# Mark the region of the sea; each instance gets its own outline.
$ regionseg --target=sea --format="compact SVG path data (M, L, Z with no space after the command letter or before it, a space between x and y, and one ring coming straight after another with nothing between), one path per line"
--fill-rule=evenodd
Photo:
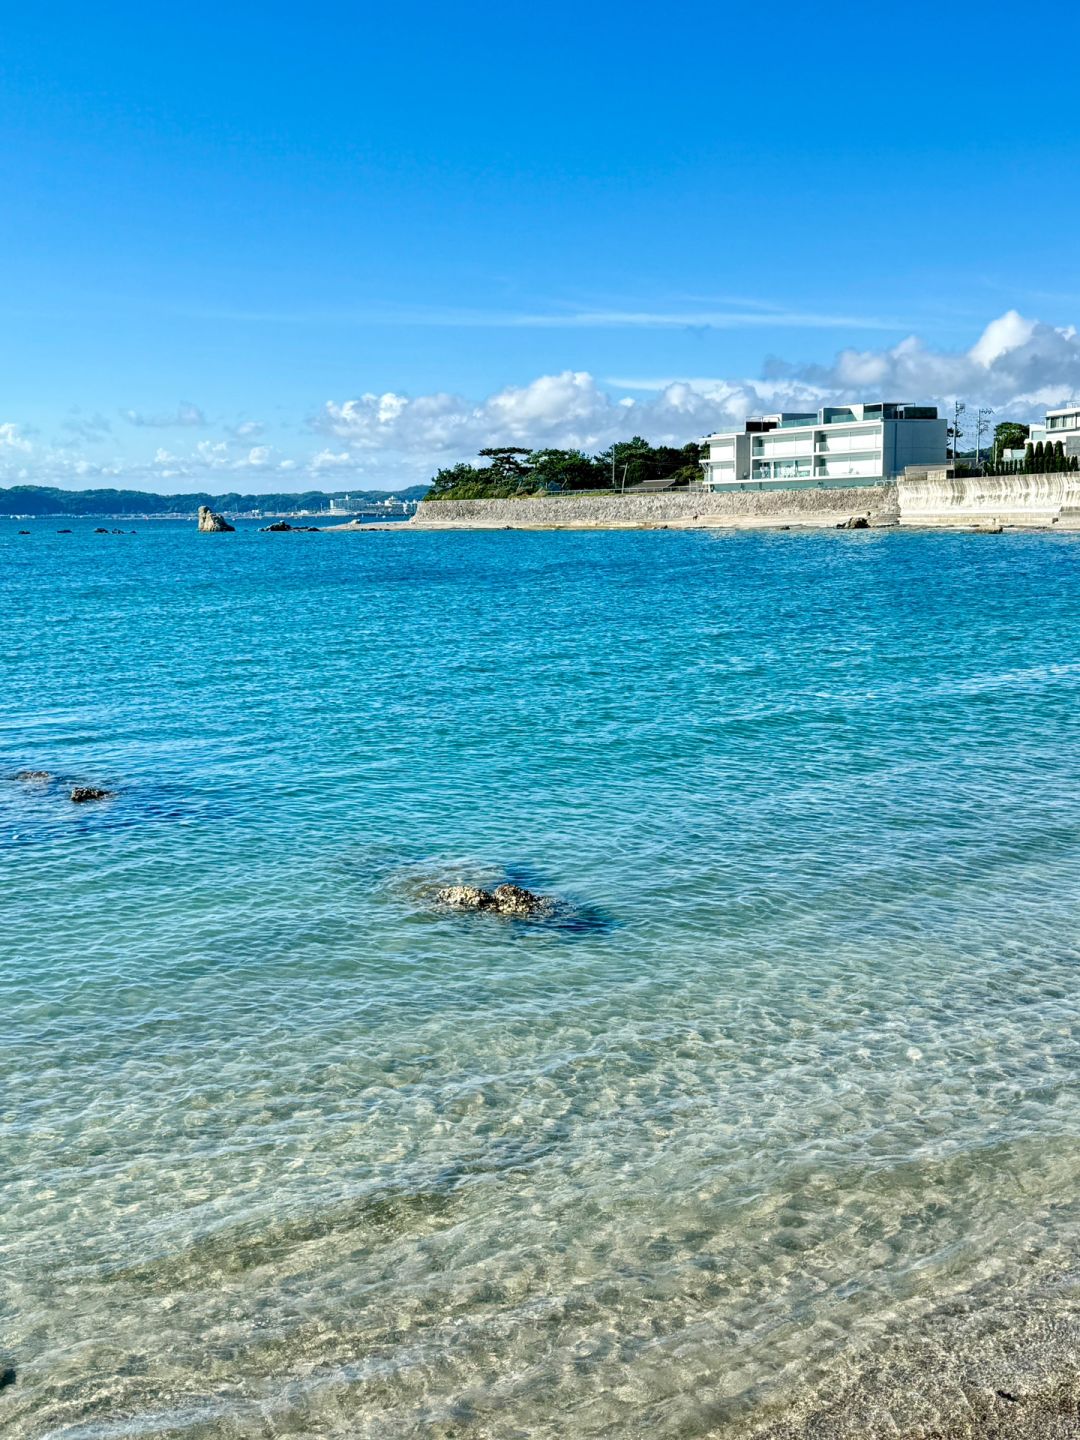
M905 532L386 532L200 535L192 522L0 522L0 1432L5 1440L281 1437L451 1440L1074 1435L1080 1363L1080 535ZM505 880L554 898L534 920L450 911L435 898L441 885ZM73 805L74 785L102 786L113 798Z

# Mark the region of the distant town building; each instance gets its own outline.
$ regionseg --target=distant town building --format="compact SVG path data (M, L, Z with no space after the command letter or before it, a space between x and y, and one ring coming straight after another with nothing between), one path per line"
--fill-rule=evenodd
M719 431L705 437L704 484L711 490L866 486L901 476L908 465L937 465L947 459L947 424L934 407L877 402L825 407L815 412L785 412L748 418L741 430Z

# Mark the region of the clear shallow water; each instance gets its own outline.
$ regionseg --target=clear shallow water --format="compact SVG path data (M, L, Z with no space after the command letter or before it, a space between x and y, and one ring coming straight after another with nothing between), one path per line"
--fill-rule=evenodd
M62 789L0 781L1 1360L19 1375L0 1395L4 1436L735 1437L855 1398L870 1406L844 1435L871 1434L871 1409L913 1426L972 1407L972 1385L1054 1388L1064 1372L1080 1231L1080 1097L1076 1091L1080 883L1080 542L1065 536L660 533L197 536L192 527L142 523L136 536L94 536L77 520L69 537L40 522L0 527L0 773L32 767L121 791L103 806L71 807ZM547 927L433 913L423 895L432 879L512 874L576 905L580 925Z

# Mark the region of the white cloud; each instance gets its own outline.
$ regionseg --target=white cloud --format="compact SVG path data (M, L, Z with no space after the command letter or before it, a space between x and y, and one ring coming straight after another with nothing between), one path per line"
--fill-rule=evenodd
M1080 394L1080 339L1074 327L1055 328L1010 311L989 323L971 348L953 352L929 348L915 335L879 351L840 351L831 365L791 364L774 359L765 366L765 378L738 381L700 378L687 382L695 392L715 400L729 418L737 419L749 409L791 409L869 397L950 405L958 398L973 406L988 406L1003 417L1028 421L1040 417L1047 408L1067 403ZM667 393L676 382L669 378L622 378L606 382L645 392Z
M189 402L181 402L174 413L147 415L129 408L120 412L123 418L134 426L142 428L182 428L203 427L206 423L205 416L199 407Z
M12 422L0 423L0 452L6 452L9 456L13 453L28 454L32 452L33 447L30 441L22 434L19 426Z
M771 358L756 377L626 377L600 382L588 371L569 369L473 399L443 391L412 396L393 390L326 402L309 424L320 440L308 453L285 454L258 440L263 426L247 420L187 447L174 443L148 452L153 458L96 460L65 445L48 445L14 422L0 423L0 484L118 485L155 489L195 489L247 485L256 490L282 488L281 476L291 476L290 487L368 484L382 489L428 479L438 466L471 457L486 445L573 446L592 451L637 432L656 442L683 443L721 425L741 422L747 414L874 398L930 403L946 409L959 397L971 407L990 405L997 419L1029 420L1080 395L1080 337L1072 327L1056 328L1011 311L991 321L967 350L937 350L913 335L885 349L845 349L827 363L797 363ZM185 404L171 417L140 417L136 424L203 424L202 412Z
M112 434L111 422L100 413L84 416L76 409L62 423L60 428L72 437L70 444L78 442L89 443L103 442Z

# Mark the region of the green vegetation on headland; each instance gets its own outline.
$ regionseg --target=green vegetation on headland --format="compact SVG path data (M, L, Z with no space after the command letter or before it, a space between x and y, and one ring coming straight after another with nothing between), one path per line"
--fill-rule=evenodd
M358 509L375 502L422 499L428 488L422 485L396 491L356 491L250 494L235 493L213 494L203 492L167 495L132 490L96 489L73 491L34 485L22 485L0 489L0 514L18 516L95 516L196 515L200 506L227 513L298 511L322 512L328 510L330 500L347 501L350 507Z
M530 449L512 446L487 448L478 452L484 464L460 463L437 471L425 499L484 499L567 492L629 489L648 480L669 480L676 489L701 481L701 446L694 442L681 447L653 446L639 436L592 455L576 449Z

